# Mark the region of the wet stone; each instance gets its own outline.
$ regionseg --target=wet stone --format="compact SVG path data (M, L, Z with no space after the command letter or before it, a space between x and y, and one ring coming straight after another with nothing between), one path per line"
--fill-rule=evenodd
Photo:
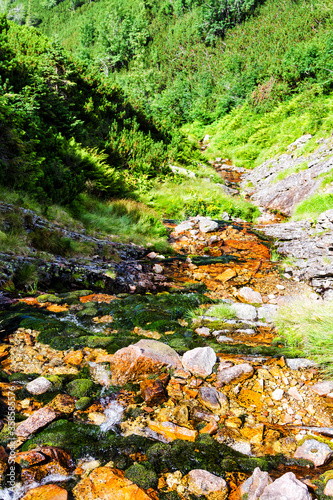
M92 471L90 475L86 478L81 480L76 486L73 491L74 496L76 500L150 500L150 497L140 488L131 481L123 477L120 471L115 470L105 466L106 467L100 467Z
M294 458L299 458L309 460L313 462L315 466L320 466L326 463L329 459L333 457L333 450L325 443L318 441L315 439L306 439L302 445L298 447L294 455Z
M199 223L199 230L204 233L212 232L217 230L218 228L218 223L207 218L202 218Z
M210 335L210 329L206 327L201 327L194 330L196 331L194 332L203 337L209 337Z
M257 311L255 307L249 304L237 303L233 303L232 307L235 312L237 318L243 320L253 321L256 320L257 316Z
M115 385L122 385L130 381L141 380L154 373L159 373L163 366L181 369L181 362L179 357L175 350L159 341L144 339L133 345L121 349L115 353L110 363L110 367L112 375L112 383Z
M32 489L23 497L22 496L22 500L68 500L68 494L66 490L54 484L49 484L47 485L40 486Z
M331 480L328 480L325 486L324 493L324 495L331 496L333 496L333 479L329 479Z
M146 404L150 406L153 406L164 403L168 398L164 383L159 379L155 380L146 380L141 382L140 386L141 394Z
M19 437L27 437L31 434L55 420L59 414L52 408L47 406L36 411L26 420L19 424L16 430L16 435Z
M190 441L194 442L198 435L198 431L192 430L185 427L178 426L170 422L161 422L151 421L148 425L149 429L157 433L162 435L167 441L172 441L176 439L182 439L180 440Z
M242 287L238 292L238 296L241 301L252 304L260 304L263 302L262 297L260 293L253 290L252 288L248 287Z
M226 396L222 393L216 389L212 387L200 387L198 393L198 399L201 403L204 406L210 410L214 413L221 413L219 412L226 413L229 408L228 400Z
M290 358L285 360L288 367L289 368L293 370L298 370L303 369L312 368L317 366L315 362L311 360L304 358Z
M254 371L253 367L249 364L245 363L242 363L229 368L225 368L218 372L217 379L217 387L231 383L240 382L249 378L253 375Z
M189 492L195 495L199 496L204 495L207 499L212 500L225 500L228 495L228 487L226 481L222 478L211 473L205 470L196 469L189 472L189 474L184 478L187 479L187 487Z
M320 382L316 384L311 387L312 391L319 395L320 396L325 396L332 392L333 390L333 381L323 381L325 382Z
M282 498L285 500L311 500L311 496L306 485L297 479L294 473L290 472L285 474L266 487L263 493L260 497L260 500L281 500Z
M35 395L39 395L43 394L49 390L52 386L52 384L49 380L44 377L38 377L38 378L30 382L26 385L26 390L31 394Z
M247 479L240 487L240 492L241 496L247 495L247 500L258 500L266 487L273 482L272 480L267 472L264 472L258 467L254 469L252 476Z
M209 347L199 347L186 352L183 356L182 362L184 368L190 371L193 375L205 378L211 374L213 367L216 362L216 355L213 349Z

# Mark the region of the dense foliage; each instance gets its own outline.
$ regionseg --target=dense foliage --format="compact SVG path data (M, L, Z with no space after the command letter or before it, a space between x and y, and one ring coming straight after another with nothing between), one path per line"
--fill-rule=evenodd
M123 194L134 189L138 183L163 174L168 170L167 163L177 156L178 147L168 135L162 133L140 112L136 111L126 99L120 89L96 76L91 76L84 64L74 65L58 42L52 43L33 28L10 23L2 16L0 24L0 183L15 189L23 189L46 201L50 199L54 202L68 203L84 190L96 195L112 195Z

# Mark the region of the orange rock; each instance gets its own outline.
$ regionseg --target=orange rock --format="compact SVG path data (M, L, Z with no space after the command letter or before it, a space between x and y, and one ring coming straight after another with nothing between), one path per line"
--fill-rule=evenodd
M15 456L15 462L24 468L25 467L33 465L44 461L45 460L45 456L43 454L36 450L32 450L30 451L17 453Z
M252 390L244 388L240 391L240 392L238 396L238 401L240 405L244 407L255 406L257 411L261 410L263 406L263 403L261 399L261 394Z
M56 313L60 312L64 312L69 310L69 307L66 303L65 305L51 304L52 305L48 305L47 308L48 311Z
M214 420L210 420L212 421L205 426L205 427L200 430L200 433L206 433L211 435L215 434L218 430L219 428L217 422Z
M217 275L215 279L224 283L233 278L237 276L236 270L229 268L221 274Z
M115 469L112 469L108 467L99 467L92 472L88 477L80 481L73 490L74 497L78 500L150 500L150 497L140 488L129 480L123 477L121 473Z
M196 398L198 394L198 390L194 389L191 389L187 387L184 387L183 390L184 394L190 398L190 399L194 399Z
M83 359L83 355L82 351L70 351L64 358L64 362L67 364L75 365L76 366L80 365Z
M27 493L21 500L67 500L68 496L67 491L54 484L48 484L34 488Z
M91 302L95 302L102 303L100 302L109 303L116 299L116 296L109 295L105 294L91 294L91 295L80 297L80 302L82 303Z
M149 379L141 382L140 386L141 394L144 400L147 405L153 406L164 403L169 398L165 389L165 385L163 383L160 379L150 380Z
M49 404L48 406L61 413L69 414L73 412L75 408L75 403L74 399L70 396L66 394L58 394Z
M192 430L185 427L181 427L174 424L170 422L160 422L152 421L148 423L148 427L159 434L162 434L167 440L172 441L178 439L194 442L198 435L198 431Z
M178 354L169 346L158 341L149 339L144 339L135 344L119 350L114 354L110 366L112 377L112 383L115 385L123 385L130 381L141 380L153 373L159 373L163 366L167 366L175 368L182 368L181 361Z

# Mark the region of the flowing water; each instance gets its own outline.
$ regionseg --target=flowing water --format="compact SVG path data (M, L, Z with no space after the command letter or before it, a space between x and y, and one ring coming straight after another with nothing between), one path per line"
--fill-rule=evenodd
M275 307L295 295L306 296L312 292L306 284L293 282L282 276L276 263L271 262L270 244L249 222L220 220L217 230L205 234L193 229L181 233L173 232L176 224L169 221L170 239L177 256L159 261L169 291L153 294L83 295L79 292L64 292L42 304L30 297L6 305L1 314L4 344L0 345L2 405L3 420L6 424L8 396L15 393L17 423L46 408L54 408L55 418L17 439L11 435L5 425L1 432L0 471L4 477L7 472L7 446L13 442L19 457L15 469L17 487L0 489L0 498L19 500L30 488L47 483L57 484L68 491L71 499L74 485L86 476L86 471L108 464L119 471L127 471L135 464L142 464L156 476L147 490L151 498L187 498L181 478L193 469L202 468L225 478L228 484L230 500L240 498L238 487L258 465L275 479L290 470L308 484L314 498L324 498L321 475L331 468L329 464L314 468L312 462L294 459L295 450L306 436L315 436L332 447L332 399L318 396L310 388L321 377L315 365L295 370L289 360L298 355L279 341L270 317ZM215 351L218 363L206 379L183 372L158 373L165 381L166 397L153 405L143 399L142 387L134 380L119 386L113 385L109 363L114 353L142 339L151 339L168 345L181 355L194 348L209 346ZM240 302L240 290L245 287L261 293L264 304L257 304L248 317L216 317L211 311L216 303ZM251 366L251 376L220 384L220 373L226 368L244 364ZM218 388L227 398L227 408L202 401L200 387ZM52 388L43 394L34 395L27 391L25 384L41 375L52 381ZM234 185L239 181L239 173L234 174L228 165L223 175ZM165 422L177 427L177 440L161 429ZM181 472L180 479L170 487L169 473ZM187 431L194 433L195 441L188 440ZM40 450L37 459L32 450Z

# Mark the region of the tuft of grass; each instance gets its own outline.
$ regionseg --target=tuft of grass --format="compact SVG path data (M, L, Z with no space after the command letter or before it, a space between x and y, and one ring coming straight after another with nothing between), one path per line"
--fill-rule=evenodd
M143 203L128 199L112 200L108 202L102 202L87 195L81 195L79 201L74 211L74 215L84 226L89 232L93 233L97 231L105 235L125 243L134 243L140 245L148 245L152 247L156 246L165 250L169 247L166 243L167 230L162 223L157 212Z
M220 186L200 179L189 179L185 182L175 185L172 181L167 181L162 184L158 184L149 192L144 194L142 199L148 205L154 208L164 218L183 220L190 216L195 216L199 214L203 216L209 216L218 219L222 216L223 212L228 212L229 215L251 221L255 220L259 215L259 211L254 205L240 198L234 198L224 194Z
M307 169L308 167L308 163L309 162L305 161L301 163L283 170L277 174L272 183L276 183L294 174L298 173Z
M329 377L333 378L333 338L332 334L333 328L333 304L330 302L302 301L295 302L289 306L285 306L280 308L275 320L280 336L285 339L286 343L293 348L301 349L304 356L315 360Z
M186 313L187 318L194 320L199 319L202 315L215 317L222 320L228 319L232 319L236 317L235 311L233 310L232 305L227 304L223 302L212 306L207 309L204 309L201 307L191 310Z
M12 279L16 289L20 290L24 289L28 290L32 290L37 287L38 279L38 271L35 265L27 263L23 263L20 267L16 269Z
M325 211L333 208L333 194L320 192L316 193L297 205L294 211L293 220L312 219L316 220L321 213Z

